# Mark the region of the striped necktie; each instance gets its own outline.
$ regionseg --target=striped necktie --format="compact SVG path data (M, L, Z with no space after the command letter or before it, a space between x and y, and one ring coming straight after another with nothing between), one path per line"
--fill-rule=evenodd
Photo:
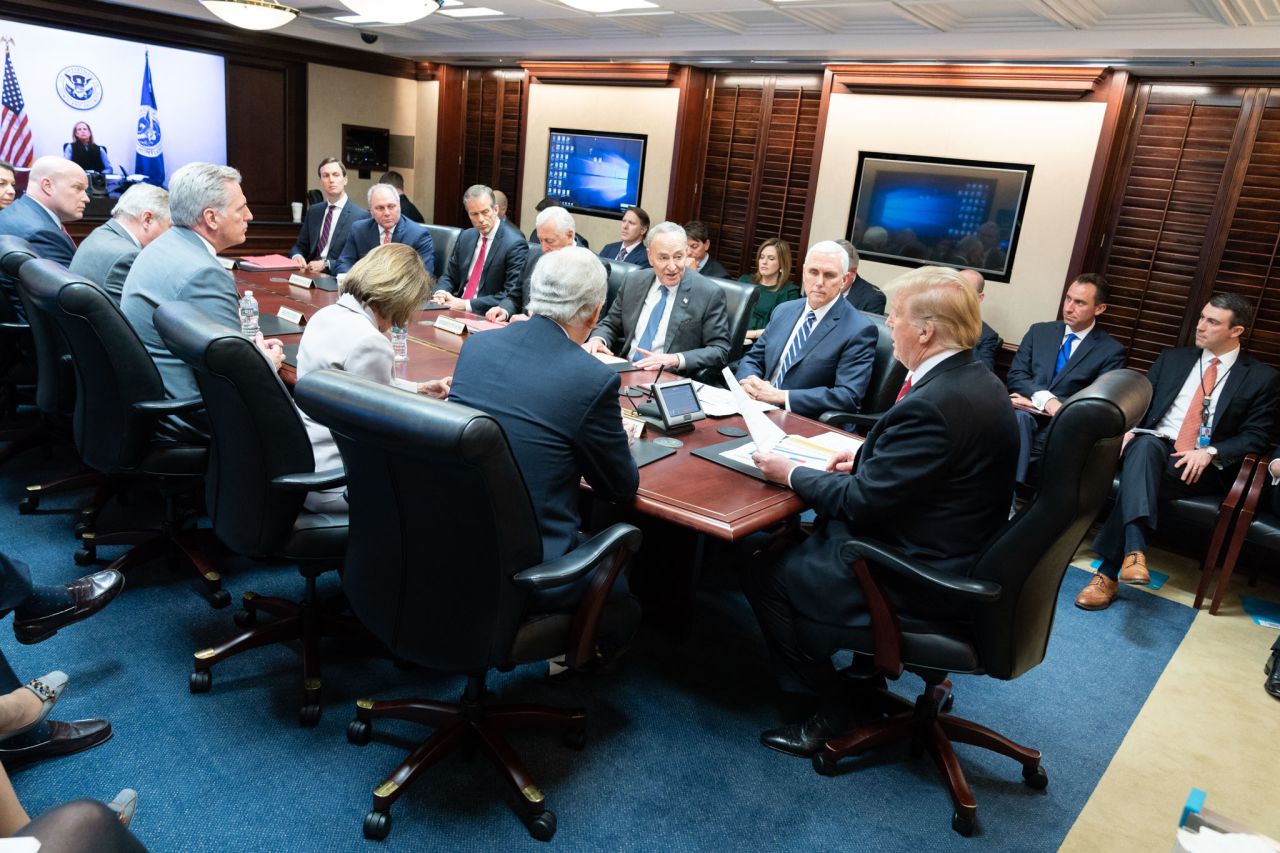
M803 325L796 334L782 361L774 384L776 388L781 386L787 372L799 358L816 322L816 313L810 309Z
M312 260L318 260L322 257L330 239L333 216L337 206L330 204L327 208L321 231L313 252Z

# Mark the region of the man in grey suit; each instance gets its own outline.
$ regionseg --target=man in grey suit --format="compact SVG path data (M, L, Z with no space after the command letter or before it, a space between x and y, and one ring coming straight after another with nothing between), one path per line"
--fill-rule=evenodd
M157 366L168 396L177 400L200 397L193 371L170 352L153 324L154 311L161 305L175 300L192 304L221 325L239 329L239 297L232 275L219 262L216 254L243 242L252 215L240 186L241 174L234 168L195 161L179 169L170 179L170 208L173 227L139 253L125 281L120 307ZM208 437L208 424L203 412L170 418L167 424L170 434L187 440ZM259 333L255 342L277 369L283 361L283 345L277 340L265 341Z
M652 268L633 271L625 280L605 317L596 326L584 346L588 353L616 354L634 361L640 369L676 371L690 373L707 368L721 368L727 363L730 344L726 300L720 288L685 265L688 238L683 228L674 222L661 222L649 231L648 258Z
M92 232L80 245L69 268L71 272L99 285L119 304L127 274L140 251L170 228L169 193L160 187L144 183L130 187L120 198L112 211L112 218Z

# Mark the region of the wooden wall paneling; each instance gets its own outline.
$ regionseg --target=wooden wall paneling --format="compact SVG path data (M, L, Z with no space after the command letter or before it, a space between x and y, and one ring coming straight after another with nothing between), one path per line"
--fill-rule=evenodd
M229 107L227 114L227 160L243 174L243 188L256 218L272 221L291 221L290 203L305 199L307 171L304 161L306 96L305 65L264 61L227 60L226 79Z
M747 78L742 75L717 75L712 91L701 204L697 217L709 226L713 241L713 249L733 275L736 262L750 243L750 234L746 229L748 211L754 206L751 191L754 177L764 96L764 78L760 76Z
M1119 171L1126 161L1122 153L1125 131L1132 119L1137 103L1137 88L1128 72L1112 70L1106 79L1102 94L1106 104L1099 140L1082 209L1082 214L1068 270L1069 279L1091 270L1090 256L1101 247L1106 231L1100 233L1108 206L1114 199L1107 198L1106 189L1117 184ZM1070 281L1063 282L1064 293Z
M436 155L436 179L434 209L431 221L436 224L457 226L467 224L461 210L460 201L464 187L462 173L463 144L465 140L466 110L466 70L455 66L440 66L437 75L439 83L438 117L436 125L437 142Z
M831 96L835 86L835 75L829 66L824 72L820 90L817 119L814 131L815 137L804 201L804 208L802 226L799 241L807 248L812 230L815 189L817 185L823 150Z
M453 218L449 222L465 227L469 225L460 199L467 186L482 184L501 190L508 195L510 206L519 216L520 190L518 182L522 166L523 112L526 106L523 90L525 83L519 72L496 69L466 69L463 81L463 119L459 125L462 130L459 188L451 199L446 199L446 215Z
M667 218L673 221L685 222L696 218L702 195L702 177L705 159L704 141L710 101L709 74L703 69L681 66L676 77L676 86L680 89L671 175L668 191Z

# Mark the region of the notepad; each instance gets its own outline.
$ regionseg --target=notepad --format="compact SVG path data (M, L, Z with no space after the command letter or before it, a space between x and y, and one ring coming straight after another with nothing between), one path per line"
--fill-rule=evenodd
M241 269L253 271L269 271L297 269L297 264L290 258L277 254L257 256L247 256L240 258L239 265Z

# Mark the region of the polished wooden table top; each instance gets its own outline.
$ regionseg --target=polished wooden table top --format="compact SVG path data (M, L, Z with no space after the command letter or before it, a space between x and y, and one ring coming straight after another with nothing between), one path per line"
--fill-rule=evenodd
M678 436L683 445L675 454L640 468L640 487L634 506L637 511L720 539L735 540L779 522L807 507L792 491L757 480L742 473L692 455L693 450L730 440L716 431L721 426L742 426L742 419L736 416L698 421L693 431ZM468 338L427 326L440 314L462 319L479 319L474 315L444 310L422 312L423 318L410 329L409 362L397 364L397 377L418 381L450 375L459 352ZM336 301L339 294L289 285L287 272L236 272L238 287L253 290L262 314L274 314L281 306L300 311L306 316ZM783 411L775 411L768 414L785 432L809 436L832 430L823 424ZM636 371L621 374L623 386L650 382L656 377L652 371ZM287 365L281 375L290 383L294 378ZM286 343L297 341L300 335L282 336ZM646 438L655 437L647 430Z

